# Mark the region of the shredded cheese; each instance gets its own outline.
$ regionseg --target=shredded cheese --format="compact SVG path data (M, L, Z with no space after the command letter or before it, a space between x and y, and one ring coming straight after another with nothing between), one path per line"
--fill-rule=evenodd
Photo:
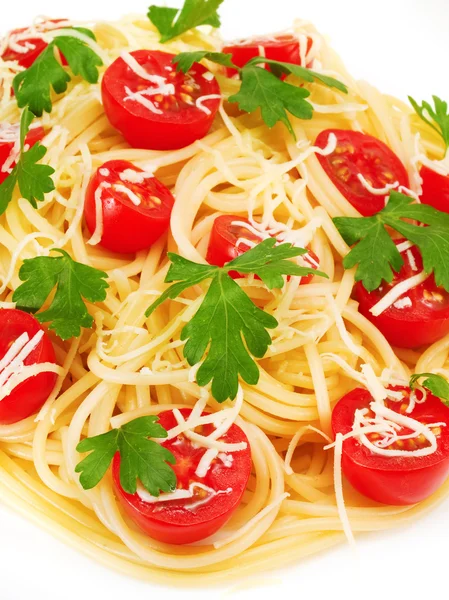
M395 286L377 303L369 310L373 316L378 316L381 314L391 306L402 296L425 281L428 277L424 270L418 274L411 277L399 283Z
M205 95L200 97L196 99L196 107L200 109L202 111L207 115L211 115L211 110L206 106L204 104L205 101L219 99L221 100L221 95L219 94L208 94L210 95Z
M103 190L111 188L111 184L105 181L100 183L100 184L95 191L94 195L95 203L95 229L91 237L87 242L90 245L96 245L100 243L103 236L104 228L103 210L102 199L102 194Z

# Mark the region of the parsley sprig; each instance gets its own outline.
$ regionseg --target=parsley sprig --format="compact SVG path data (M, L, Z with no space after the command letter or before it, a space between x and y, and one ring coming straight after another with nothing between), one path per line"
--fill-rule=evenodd
M252 357L262 358L272 342L267 330L276 328L278 324L275 318L256 306L244 291L229 275L230 271L257 275L269 289L282 288L284 284L283 275L304 276L311 274L327 277L324 273L295 264L291 259L306 254L306 250L287 244L276 245L276 239L267 239L222 267L194 263L176 254L168 253L171 264L165 282L173 284L147 309L146 316L150 316L153 311L167 299L174 299L185 290L206 280L211 280L210 286L200 307L192 319L181 331L181 340L186 340L184 355L189 365L193 366L201 362L206 355L196 375L198 385L205 386L212 381L212 395L219 402L236 398L239 374L247 384L256 385L259 379L259 369Z
M141 481L146 490L152 495L158 497L161 491L170 493L176 489L176 475L168 463L175 464L175 458L171 452L156 442L147 438L157 438L162 439L167 437L167 431L159 424L157 416L146 416L135 419L119 428L100 435L82 440L77 447L78 453L90 453L76 466L75 471L80 474L80 483L85 490L91 489L99 483L106 473L116 453L120 452L120 483L125 492L135 495L137 488L137 479Z
M28 200L33 207L37 209L37 201L44 201L44 194L54 190L54 184L50 176L55 172L53 168L47 165L38 164L39 162L46 154L47 148L38 142L25 151L25 140L34 116L27 108L22 113L20 125L20 155L15 166L12 171L0 186L0 215L4 213L12 199L15 186L18 184L21 195Z
M93 323L93 317L89 314L83 298L92 302L104 301L106 297L106 289L110 285L105 281L107 273L75 261L63 250L57 249L61 256L55 257L49 257L43 256L30 259L25 259L19 273L20 280L24 282L14 291L13 300L19 308L34 313L39 322L44 323L50 322L50 328L63 340L80 335L81 327L90 328ZM37 312L43 305L56 286L56 291L48 309L41 312Z
M195 63L205 58L220 65L233 68L240 74L241 86L239 91L228 98L229 102L238 104L240 110L251 113L260 108L262 117L265 122L270 128L280 121L286 125L290 133L294 136L294 130L288 117L287 112L301 119L310 120L313 115L313 105L306 100L310 95L309 91L302 87L295 86L281 79L283 75L291 74L309 83L316 82L338 90L344 93L348 92L347 87L342 83L334 78L323 75L312 70L298 65L267 59L263 57L256 57L252 59L241 68L233 64L231 54L202 51L180 53L172 60L177 66L177 70L185 72L189 71ZM270 66L270 71L259 67L262 63Z
M52 89L58 94L65 92L71 77L55 56L55 49L59 49L65 58L73 74L81 77L90 83L97 83L99 75L98 68L103 65L103 61L85 41L70 35L70 29L66 29L67 34L57 36L38 57L29 68L17 74L13 81L13 87L19 108L28 107L34 115L41 116L44 111L50 113L52 109L51 93ZM80 32L95 40L94 34L89 30L79 28Z
M386 207L374 216L357 218L347 217L335 217L334 222L340 233L348 245L354 246L344 259L343 264L347 270L357 265L355 280L362 282L367 291L372 291L378 288L383 280L389 284L393 279L393 271L399 272L404 262L386 227L390 227L417 246L421 253L425 272L429 274L434 273L436 284L449 292L449 215L424 204L413 204L413 199L400 193L392 191ZM404 219L417 221L428 226L424 227L409 222Z
M444 142L446 150L449 150L449 116L448 103L435 96L431 97L433 98L434 108L427 101L423 101L420 106L413 98L409 96L409 100L416 112L420 117L425 122L441 136Z
M410 389L413 391L421 379L425 378L421 385L437 397L447 406L449 406L449 383L440 375L429 373L422 373L418 374L412 374L410 381Z
M202 25L210 25L216 28L220 27L220 20L217 10L224 0L185 0L183 7L180 9L151 5L148 11L148 17L161 34L161 43L164 43L180 35L189 30Z

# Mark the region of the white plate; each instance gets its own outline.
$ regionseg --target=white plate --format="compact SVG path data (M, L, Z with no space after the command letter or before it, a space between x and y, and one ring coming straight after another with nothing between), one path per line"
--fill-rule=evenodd
M405 99L409 93L420 100L435 94L449 101L449 78L447 64L449 53L449 1L445 0L312 0L301 2L294 0L226 0L221 10L224 35L232 38L284 29L296 17L312 20L322 32L328 34L352 73L371 82L382 90ZM294 594L295 598L322 600L329 598L390 600L396 596L425 599L435 592L441 598L447 597L446 579L449 530L449 501L436 511L404 528L390 532L363 536L354 550L344 546L301 563L287 571L261 574L236 589L232 581L227 588L213 591L183 590L182 600L210 600L211 593L221 598L259 598L266 595ZM158 588L117 575L74 551L0 505L0 600L96 600L132 600L163 596L167 600L179 597L181 591ZM1 16L1 34L11 27L26 26L36 14L81 19L111 19L119 17L126 8L130 12L145 12L150 0L129 0L125 3L100 0L76 0L63 9L61 0L16 0L8 2ZM181 2L168 1L173 7Z

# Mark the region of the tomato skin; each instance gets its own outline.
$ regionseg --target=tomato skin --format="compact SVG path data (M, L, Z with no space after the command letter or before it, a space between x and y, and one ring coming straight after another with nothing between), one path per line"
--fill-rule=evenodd
M220 104L219 98L207 100L205 105L211 114L207 114L196 106L187 104L181 99L181 94L185 97L181 86L187 84L190 76L198 88L191 92L193 99L208 95L220 95L220 90L216 79L207 80L202 76L209 72L203 65L196 63L188 75L176 72L172 62L175 55L160 51L140 50L131 53L135 60L149 73L163 77L175 86L176 101L180 106L179 110L174 108L172 100L165 100L172 108L162 108L162 114L156 114L134 100L124 100L127 94L124 87L129 87L133 92L147 88L152 84L137 76L120 57L106 69L102 82L102 95L105 112L112 125L120 132L132 147L159 150L170 150L183 148L202 138L209 132ZM175 73L174 79L169 78ZM171 68L171 72L165 70Z
M1 56L4 61L17 61L19 65L26 69L32 66L33 63L48 46L47 42L40 38L35 38L31 37L20 43L22 44L26 41L35 46L35 48L29 50L25 53L21 53L13 50L8 47ZM50 24L65 23L68 19L52 19L45 22ZM21 29L16 29L11 32L13 34L19 34L27 31L28 28L19 28ZM66 59L62 56L62 64L67 65ZM42 31L46 31L45 26L44 25ZM50 27L51 30L58 29Z
M260 56L260 49L263 48L265 57L271 60L275 60L292 64L301 65L300 48L299 40L295 36L286 34L277 36L274 38L262 38L254 40L249 43L243 41L239 43L230 44L224 47L222 52L232 54L232 62L237 66L241 68L253 58ZM236 69L227 68L227 73L230 77L236 74ZM309 37L307 43L307 52L309 52L313 42Z
M11 151L13 150L14 144L13 142L5 141L0 141L0 185L7 178L10 173L2 170L2 167L5 163L10 155ZM45 135L45 130L41 127L37 127L30 130L27 135L25 139L25 144L31 147L38 142L42 141ZM15 167L15 162L11 165L11 169ZM17 131L17 135L19 135L19 131Z
M144 171L127 161L115 160L104 163L96 172L92 178L87 189L84 211L86 223L91 234L95 231L96 219L96 210L95 191L102 183L117 184L131 189L141 197L142 203L137 207L122 193L109 188L103 189L101 194L103 210L103 234L99 245L113 252L124 253L130 253L149 248L169 229L171 211L174 204L174 199L170 191L155 177L146 179L141 183L127 183L120 179L120 174L129 169L138 173ZM150 200L152 196L160 199L160 204L156 205ZM103 175L104 170L110 174Z
M420 272L423 268L421 256L417 248L413 246L410 250L414 258L417 270L413 272L407 255L402 254L405 263L400 272L389 286L385 285L377 290L368 293L360 281L355 285L354 294L359 303L359 312L372 322L392 345L402 348L416 348L434 343L449 333L449 294L442 288L437 287L433 275L406 294L412 302L412 306L400 309L391 306L378 316L373 316L370 310L383 296L391 286ZM425 298L426 293L430 299L434 293L440 298L439 302ZM395 240L396 245L405 240Z
M38 374L26 380L13 389L11 393L0 401L0 425L8 425L20 421L37 412L44 404L54 387L57 377L55 373L46 372ZM44 329L32 315L17 309L0 309L0 358L4 356L12 343L21 335L26 332L31 340L36 333ZM43 337L37 346L24 361L24 365L48 362L56 363L54 349L48 336L45 332Z
M438 173L426 166L423 166L420 171L420 174L423 180L423 191L421 197L421 202L431 206L445 213L449 213L449 176L445 176Z
M424 423L445 422L448 426L440 428L442 432L438 439L438 448L434 454L420 457L386 457L374 454L354 438L349 438L343 442L342 469L345 476L354 488L367 497L377 502L390 505L409 505L423 501L436 491L444 482L449 474L449 410L438 398L429 393L424 404L417 404L411 416ZM356 388L341 399L334 408L332 416L332 426L334 434L340 433L344 435L351 431L356 409L368 408L373 399L370 393L362 388ZM390 402L388 406L393 409L396 403ZM396 390L408 388L394 388Z
M323 149L327 146L330 134L334 134L337 138L337 150L327 156L316 155L323 169L337 188L353 207L364 216L372 216L385 207L385 196L374 195L365 188L356 176L360 174L376 188L383 188L388 184L398 182L400 186L409 187L409 178L405 167L394 153L386 144L370 135L355 131L331 129L321 132L316 139L315 145Z
M177 462L173 467L177 475L178 485L187 488L190 482L199 481L218 491L232 487L232 493L213 496L207 503L194 510L184 509L180 500L177 505L151 504L140 499L138 494L132 495L125 493L120 484L120 457L117 453L113 462L113 478L115 491L120 502L128 516L149 536L162 542L179 545L193 543L211 536L227 522L239 505L248 482L252 466L249 442L240 427L232 425L227 434L220 439L230 443L247 442L248 449L233 453L233 462L231 467L224 467L217 461L211 468L205 478L200 479L194 473L201 457L206 452L204 448L194 449L190 442L174 439L162 444L174 454ZM172 411L165 411L159 414L160 424L168 430L178 425ZM180 409L186 419L190 414L192 409Z
M241 226L233 224L237 221L246 223L250 225L250 221L248 219L234 215L221 215L215 219L212 229L206 257L207 262L212 265L222 266L248 251L251 248L246 244L242 243L237 246L238 238L244 238L251 242L260 243L263 239L251 231ZM305 254L305 261L309 262L310 266L315 267L314 262L319 263L319 260L313 251L309 250L308 254L312 260L308 261ZM311 274L301 279L301 285L307 284L311 282L313 275ZM229 274L233 279L244 277L235 271L230 271Z

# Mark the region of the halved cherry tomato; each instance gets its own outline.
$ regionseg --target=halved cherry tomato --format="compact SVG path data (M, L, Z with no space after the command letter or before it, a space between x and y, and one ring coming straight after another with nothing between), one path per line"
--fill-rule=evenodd
M56 382L57 377L56 373L46 372L30 377L12 389L11 393L0 400L0 424L12 424L24 419L37 412L44 404L51 392ZM17 309L0 309L0 360L5 356L12 345L22 334L27 333L30 341L39 331L45 331L32 315ZM48 362L56 363L54 349L48 336L45 332L38 344L23 361L24 366ZM0 371L0 377L3 370L6 364Z
M358 282L355 287L355 296L359 303L359 311L375 325L392 345L404 348L415 348L434 343L449 333L449 294L442 288L437 287L433 275L399 299L410 298L411 305L399 308L394 304L375 318L369 310L393 287L402 281L411 277L421 272L423 268L422 258L419 251L415 246L402 254L404 261L404 267L395 275L391 284L383 284L376 290L372 292L367 292L362 283ZM405 240L395 240L396 246Z
M358 175L362 175L373 188L383 188L388 184L393 184L398 182L400 186L409 187L409 179L406 169L399 159L389 147L381 141L367 134L349 130L332 130L322 131L316 139L315 145L321 148L326 148L331 133L337 137L337 146L334 152L326 156L317 155L318 160L328 176L345 198L364 216L372 216L385 207L385 196L373 195L359 180Z
M40 37L34 37L31 31L29 36L19 40L13 45L24 49L20 52L15 48L8 45L2 55L3 61L17 61L19 65L25 68L29 68L43 51L47 48L48 43ZM35 25L33 29L38 33L44 33L58 28L56 25L60 24L62 28L64 23L68 23L67 19L53 19ZM28 32L30 28L21 28L11 31L9 36L16 36ZM64 58L62 64L67 64Z
M257 235L249 229L237 223L246 223L250 225L249 219L233 215L221 215L215 219L212 229L206 257L209 264L221 266L231 261L249 250L251 246L246 244L244 240L257 244L261 242L263 238ZM317 270L319 266L319 259L311 249L307 254L303 256L306 265ZM301 279L301 284L307 284L311 282L313 275L309 275ZM243 276L233 270L228 273L235 279Z
M96 172L92 178L87 189L84 211L87 227L92 234L96 227L96 203L98 199L101 203L103 218L103 230L100 245L113 252L130 253L149 248L164 233L168 230L174 199L171 193L160 181L129 162L120 160L105 162Z
M16 160L10 161L11 154L19 154L19 138L20 124L15 124L4 127L0 127L0 184L6 179L16 164ZM44 129L41 126L30 129L25 139L25 145L31 147L38 142L42 140L45 135Z
M122 58L118 58L106 71L102 83L102 95L105 112L112 125L121 132L132 147L160 150L169 150L182 148L205 136L209 131L220 104L220 91L217 81L203 65L197 64L186 74L177 71L172 62L175 55L160 51L141 50L130 53L147 75L146 79L135 73Z
M242 67L253 58L259 56L263 56L269 59L300 65L301 63L300 43L297 37L291 34L285 34L272 37L263 37L256 39L238 41L228 45L223 48L223 52L232 54L232 61L237 67ZM310 49L312 45L312 40L308 37L306 54ZM227 69L228 76L235 75L236 69Z
M177 477L177 489L188 489L192 483L197 482L213 490L213 492L199 488L194 488L194 496L190 499L151 503L141 499L137 493L133 495L127 494L120 485L120 455L116 455L113 462L113 478L117 495L126 512L137 525L152 538L171 544L188 544L204 539L214 534L227 522L239 505L248 482L252 467L250 447L247 438L241 428L234 424L220 440L229 443L247 442L247 449L226 455L226 460L216 457L205 477L198 477L195 472L206 449L195 445L183 434L171 440L163 442L162 445L173 453L177 462L173 467ZM176 426L177 422L172 411L166 411L159 414L159 422L167 430ZM203 425L201 433L206 436L214 431L213 425ZM190 414L192 409L182 409L181 412L186 419Z
M435 453L425 456L391 457L377 454L361 444L354 436L343 441L342 466L343 473L354 488L367 497L375 501L391 505L408 505L417 503L425 499L437 490L449 475L449 409L437 398L428 392L425 402L417 404L411 413L406 415L424 424L444 423L447 425L431 428L436 436L438 445ZM340 433L344 435L352 430L356 409L368 409L373 399L367 389L357 388L343 397L334 408L332 416L332 425L334 434ZM390 445L390 449L407 450L415 450L428 444L426 440L416 438L407 440L399 440ZM404 402L386 401L387 408L404 415L408 406L409 388L401 387L391 387L396 391L404 391ZM397 435L406 435L411 433L410 429L402 428ZM376 441L375 434L366 434L372 443Z
M425 204L430 205L443 212L449 213L449 176L444 176L424 165L421 169L420 174L423 180L423 191L421 197L421 202Z

